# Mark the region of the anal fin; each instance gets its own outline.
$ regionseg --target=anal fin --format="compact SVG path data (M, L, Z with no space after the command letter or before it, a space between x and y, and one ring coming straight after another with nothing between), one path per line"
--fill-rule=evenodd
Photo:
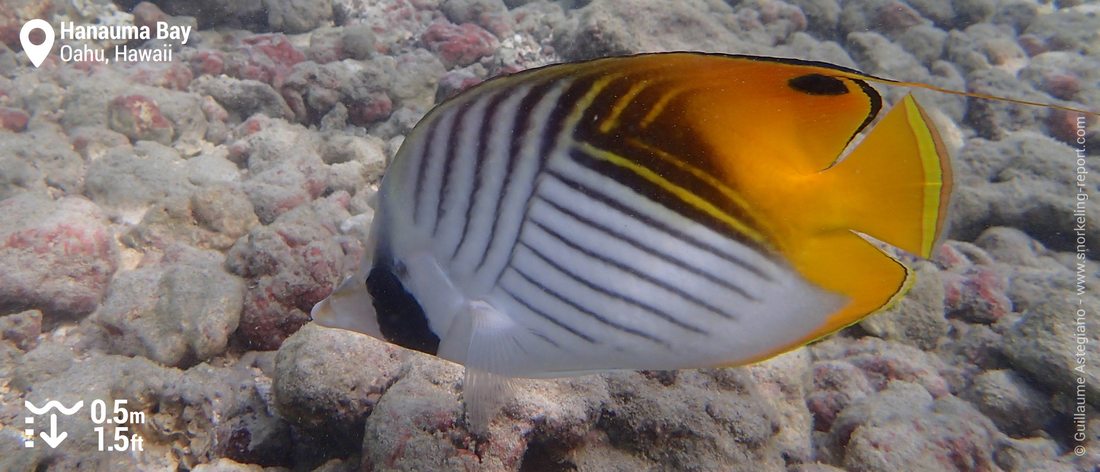
M515 383L514 379L506 375L509 366L524 355L522 346L515 336L515 324L505 315L496 310L492 305L482 301L471 301L466 304L466 313L471 324L469 345L465 365L465 375L463 389L463 395L466 407L467 421L470 431L479 435L487 433L490 421L514 395Z

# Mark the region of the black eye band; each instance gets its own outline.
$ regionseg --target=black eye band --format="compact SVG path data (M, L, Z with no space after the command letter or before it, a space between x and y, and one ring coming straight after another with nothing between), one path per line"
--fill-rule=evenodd
M808 74L790 79L787 84L795 90L812 95L842 95L848 93L848 89L840 79L819 74Z

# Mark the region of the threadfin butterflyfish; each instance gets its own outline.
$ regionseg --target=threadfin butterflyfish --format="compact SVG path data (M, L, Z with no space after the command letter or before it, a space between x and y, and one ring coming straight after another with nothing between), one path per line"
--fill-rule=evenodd
M558 377L621 369L677 369L744 364L773 356L840 329L899 300L911 282L911 271L893 249L928 258L942 234L952 187L950 159L932 121L910 94L885 112L879 93L867 82L894 82L830 64L777 58L688 53L657 53L547 66L483 82L432 109L408 135L383 179L363 267L314 308L312 318L322 325L350 329L464 365L468 371L506 377Z

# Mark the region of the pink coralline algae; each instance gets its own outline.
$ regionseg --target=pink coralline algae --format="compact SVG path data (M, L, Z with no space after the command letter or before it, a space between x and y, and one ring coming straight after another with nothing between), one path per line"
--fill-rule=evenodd
M5 268L0 273L0 310L39 308L47 318L76 318L92 312L100 301L117 266L117 254L112 237L99 210L90 202L81 198L66 198L56 202L40 200L36 198L11 198L0 203L0 212L16 218L10 231L4 233L0 242L0 264ZM33 216L47 207L53 212L48 216Z
M192 69L196 75L219 75L225 72L225 56L221 51L211 50L203 50L195 53L191 56L190 61Z
M174 132L172 123L165 118L156 102L151 98L140 95L123 95L115 98L108 104L108 124L111 129L125 135L135 141L142 140L154 141L166 144L171 143Z
M366 99L350 104L348 108L348 120L351 124L362 126L384 119L389 116L393 108L393 103L387 94L382 92L378 92L369 95Z
M959 250L946 244L938 250L937 258L949 266L941 275L945 294L944 304L948 316L960 318L970 322L988 324L996 322L1012 311L1012 302L1006 293L1008 286L1007 280L1003 274L991 266L971 263Z
M945 307L949 316L959 317L971 322L982 323L994 323L1012 311L1012 303L1006 294L1007 282L1004 276L991 267L976 266L963 273L943 273L945 295Z
M474 24L468 23L457 25L441 22L437 22L430 25L421 38L426 47L435 53L447 68L460 67L472 64L483 57L492 55L499 44L497 40L491 33Z
M0 107L0 127L12 131L16 131L16 132L25 130L29 121L29 115L24 111L20 109L8 107Z
M1066 143L1076 146L1080 146L1077 140L1081 138L1089 139L1088 135L1094 133L1087 130L1096 123L1095 117L1065 110L1052 110L1047 118L1046 123L1050 131L1051 135ZM1086 134L1083 136L1078 133L1082 132L1079 126L1078 120L1084 117L1086 125L1084 130Z
M167 63L159 63L149 62L136 64L130 73L130 78L136 83L174 90L187 91L193 77L193 71L185 65L177 62Z
M227 264L231 271L250 280L237 335L252 349L271 350L278 348L287 337L309 321L308 313L311 307L329 294L333 285L341 276L343 252L333 237L333 231L319 220L319 215L309 206L302 206L285 214L272 224L253 228L249 235L240 239L227 255ZM338 205L341 199L331 199Z
M278 89L290 72L294 65L305 60L305 55L291 44L289 40L283 34L260 34L247 37L241 40L238 49L238 54L231 54L225 61L225 73L236 78L256 80L267 83ZM216 69L216 59L207 58L199 64ZM215 61L209 65L204 61Z

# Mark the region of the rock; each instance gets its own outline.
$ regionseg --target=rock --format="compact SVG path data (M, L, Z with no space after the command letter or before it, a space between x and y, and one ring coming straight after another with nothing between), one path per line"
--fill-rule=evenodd
M264 6L267 11L267 22L272 31L277 31L291 34L306 33L330 22L333 16L332 0L313 1L309 0L264 0Z
M287 98L297 120L306 123L314 123L329 112L339 103L349 111L349 120L358 125L367 125L388 116L392 107L389 91L395 74L388 66L393 66L392 57L368 62L349 60L319 64L308 62L296 66L286 82L282 92Z
M949 326L944 314L944 284L941 280L939 271L931 263L921 263L916 266L914 273L916 279L908 294L894 306L884 312L872 315L860 322L860 326L870 333L883 339L894 340L926 350L932 350L943 336L947 334Z
M1023 377L1011 370L992 370L979 375L967 391L963 393L963 398L968 399L983 413L990 418L999 429L1015 437L1027 437L1040 430L1049 422L1054 419L1054 412L1051 408L1049 397L1032 387Z
M848 38L849 44L848 51L860 66L860 70L870 74L895 77L905 77L909 80L924 80L929 74L914 55L904 50L885 36L872 32L859 32L849 34Z
M121 273L114 281L103 307L92 320L109 334L110 353L142 356L168 366L189 366L222 353L226 348L229 337L237 328L242 308L244 287L243 282L222 270L219 255L211 253L188 256L189 261L164 267L147 267Z
M175 150L149 141L137 142L133 149L121 148L113 148L102 158L92 162L89 167L86 179L86 193L94 202L107 207L127 211L143 211L148 205L168 197L186 196L193 189L193 185L187 181L186 163Z
M257 113L261 113L273 118L293 118L293 113L282 97L268 84L255 80L241 80L226 76L203 76L196 80L192 88L195 92L211 96L231 115L228 117L231 122L238 123Z
M916 10L908 4L899 1L883 0L857 0L842 2L838 26L842 35L847 35L855 33L870 33L889 36L893 36L901 33L908 28L928 21Z
M134 140L147 139L168 143L184 154L194 154L201 146L200 142L206 131L207 123L201 107L202 101L196 94L133 83L125 72L117 68L106 68L98 70L90 76L86 74L66 78L63 83L66 93L60 108L64 111L59 120L66 129L83 126L101 126L105 124Z
M195 247L213 249L227 249L259 222L246 195L239 188L225 185L215 185L196 190L192 195L169 197L150 208L144 215L141 222L120 238L123 243L132 247L152 246L158 248L164 248L176 242L181 242Z
M265 9L269 1L254 1L227 3L209 0L192 1L188 0L156 0L155 3L170 15L196 17L199 28L206 29L218 25L222 25L251 30L264 30L267 26L267 15Z
M988 21L993 14L1001 9L1005 8L1004 2L998 2L994 0L964 0L951 3L955 11L955 16L951 23L957 27L964 27L969 25Z
M331 133L321 143L321 158L325 163L330 165L351 162L357 162L380 171L385 166L387 157L385 149L385 143L373 136L360 137L352 136L341 133Z
M877 392L893 381L900 381L916 383L920 385L935 398L950 394L947 381L938 373L944 366L942 360L935 356L908 345L870 337L860 338L854 342L835 336L812 346L813 353L819 361L832 360L839 360L849 363L862 371L868 383Z
M1060 448L1056 442L1048 438L1033 438L1019 439L1007 438L999 443L994 455L997 465L1006 470L1051 470L1050 465L1044 466L1043 462L1052 461L1057 457Z
M160 439L181 458L180 463L193 465L200 463L215 462L217 458L227 458L242 464L256 464L268 467L287 466L292 464L295 445L291 441L291 429L287 422L276 414L271 392L272 386L273 356L247 353L232 367L216 368L201 364L186 371L184 379L168 388L145 395L150 408L157 412L151 420L170 434Z
M365 165L357 161L338 163L329 166L332 170L328 188L334 191L340 191L347 192L349 195L361 191L365 191L369 192L372 189L367 188L370 177L370 173L367 169ZM377 183L377 179L373 182Z
M141 27L143 26L155 30L157 22L164 22L168 21L170 17L156 5L147 1L141 1L132 7L131 11L134 16L134 25Z
M219 186L223 185L235 187L242 178L240 169L233 162L228 159L228 151L222 147L209 152L205 153L187 160L186 164L188 181L193 184L200 186Z
M22 27L27 21L37 18L50 18L64 7L50 1L42 2L23 0L15 0L0 5L0 41L13 51L21 51L20 32Z
M552 464L567 466L573 463L573 448L578 447L592 430L599 405L609 400L605 381L597 375L571 379L513 382L515 393L502 412L490 420L489 431L480 437L470 434L460 393L462 385L462 368L453 364L418 353L410 353L403 369L405 373L385 394L367 419L361 467L369 469L395 468L402 470L477 470L495 471L526 470Z
M838 361L820 361L813 364L813 391L806 396L806 403L809 410L813 415L813 429L817 431L828 431L832 426L838 414L854 402L863 398L874 392L874 390L861 370L848 362Z
M130 142L126 136L116 132L100 126L93 127L81 126L67 131L72 148L88 163L103 157L110 148L129 146Z
M781 451L781 455L787 463L807 462L813 460L812 437L815 419L808 406L807 396L813 388L813 374L811 353L808 349L799 349L747 367L753 378L757 399L778 416L779 429L772 445Z
M388 389L386 394L374 405L372 414L366 418L363 440L362 469L387 468L398 470L428 470L439 471L484 470L480 459L474 452L473 439L462 429L463 417L463 406L454 388L459 382L461 371L457 367L442 360L414 354L415 358L404 375Z
M792 472L842 472L845 470L830 465L819 463L813 464L800 464L786 470Z
M1063 9L1047 14L1035 15L1032 20L1022 32L1037 38L1044 44L1047 50L1055 50L1073 52L1088 56L1095 56L1098 51L1095 39L1095 32L1100 30L1100 17L1094 12L1090 14L1079 12L1074 9Z
M341 27L326 27L315 30L310 37L310 44L306 54L309 59L316 63L321 64L347 59L366 60L375 54L375 38L374 33L368 25L360 24L354 24Z
M991 324L1003 318L1013 311L1013 305L1007 293L1008 283L1003 267L994 265L990 260L986 263L968 264L960 264L942 274L943 305L948 317L957 317L969 322ZM955 251L954 247L945 247L943 251Z
M950 395L934 401L922 387L911 383L894 381L884 390L860 401L842 411L830 431L830 440L843 449L843 466L849 470L882 471L902 469L919 471L929 471L991 469L993 444L1000 434L989 420L967 404Z
M118 96L110 102L108 110L108 123L110 128L123 134L136 141L141 140L155 141L166 145L171 143L174 133L173 126L162 114L156 103L150 98L138 95Z
M195 466L192 470L194 472L263 472L264 468L255 464L242 464L227 458L219 458L211 462Z
M234 48L224 58L224 70L226 74L239 79L249 79L267 83L277 90L281 88L284 81L296 64L305 60L305 55L282 34L259 34L241 38Z
M65 195L74 196L84 192L85 161L67 144L68 140L60 129L52 126L40 126L18 133L4 133L4 137L0 141L0 199L11 197L23 192L28 191L43 195L58 196ZM56 143L50 146L43 146L42 143Z
M734 8L734 17L724 22L726 27L738 37L759 48L763 46L767 48L787 42L793 34L807 30L807 19L801 9L784 2L761 0L738 3ZM721 15L721 11L712 2L711 7L711 13Z
M909 5L919 12L922 17L930 19L938 25L949 27L956 25L959 21L954 6L954 2L946 0L906 0Z
M307 325L288 338L278 350L273 387L275 402L281 415L296 425L314 434L336 439L339 446L333 443L334 449L345 449L360 445L366 419L385 392L397 379L401 364L398 360L401 348L352 332Z
M223 144L229 136L230 130L228 121L229 119L229 112L210 96L203 97L202 109L205 116L208 121L207 133L203 137L209 142L216 145Z
M1073 187L1076 163L1071 159L1075 154L1073 149L1050 138L1025 131L1013 133L1002 140L994 142L977 139L970 140L957 156L956 163L959 178L951 220L951 239L972 240L988 227L1008 226L1020 229L1047 247L1056 250L1072 250L1072 239L1064 236L1074 233L1074 206L1068 201L1064 189ZM1100 207L1088 206L1084 209L1086 218L1100 220ZM1100 240L1100 227L1086 226L1085 238ZM1091 161L1081 162L1088 173L1100 173L1100 166Z
M940 370L941 375L948 382L950 391L961 392L970 386L976 376L987 370L1001 369L1009 367L1002 353L1004 338L1001 332L1004 328L1001 324L991 326L980 324L973 324L959 320L951 320L951 330L948 337L937 348L937 355L950 366Z
M38 337L41 333L42 327L42 313L38 310L28 310L23 312L0 317L0 340L8 341L18 348L24 351L28 351L34 348L38 343Z
M598 426L607 433L612 444L655 463L658 469L676 470L692 467L704 469L745 470L764 470L781 468L784 462L778 449L774 445L780 426L776 417L755 395L744 372L732 368L698 371L681 371L675 378L675 388L661 388L660 384L638 373L616 374L608 377L611 402L600 416Z
M479 65L449 71L440 79L436 95L436 101L440 103L447 99L454 97L463 91L476 85L484 81L483 74L479 75L476 71Z
M1036 258L1048 252L1041 244L1019 229L1008 227L992 227L982 232L974 242L975 246L984 250L987 258L1016 266L1036 266Z
M26 354L20 358L20 362L12 371L10 387L20 390L26 390L33 387L39 383L55 377L69 369L73 365L75 354L71 347L50 341L40 343Z
M590 3L572 13L572 18L561 26L554 38L554 46L564 59L569 61L624 54L668 50L737 51L751 53L761 50L760 46L741 40L723 20L734 19L732 8L725 3L690 0L674 4L636 0L610 0ZM621 14L628 11L632 14Z
M979 137L994 140L1005 140L1013 138L1012 134L1046 129L1044 118L1049 111L1039 107L1018 106L991 100L976 100L970 102L966 123L977 131ZM1038 102L1048 102L1052 99L1037 91L1026 82L1016 78L1014 74L1007 73L999 69L978 65L979 68L968 74L969 85L974 92L996 96L1003 96ZM953 40L949 37L948 46L950 56L951 44ZM968 38L959 41L970 42Z
M997 25L1006 25L1012 28L1016 33L1022 33L1040 14L1039 9L1039 5L1025 0L1015 0L1002 3L990 19L990 22Z
M908 80L924 82L948 89L966 89L964 80L950 63L936 60L939 56L936 30L916 26L899 35L896 42L886 36L873 32L853 32L848 35L847 51L856 62L859 70L870 74L887 77L904 77ZM922 104L931 109L937 109L956 119L961 119L965 111L965 100L959 97L953 97L945 94L927 93L918 90L914 92ZM883 90L885 97L889 100L897 100L910 91L891 87ZM924 63L931 63L927 69Z
M20 109L8 107L0 107L0 127L14 132L19 132L25 130L29 121L30 117L27 112Z
M189 86L193 79L193 72L187 65L177 62L162 63L152 62L140 62L128 66L128 77L135 83L161 88L180 91L187 91Z
M306 323L312 306L329 294L332 288L341 278L345 269L342 263L344 254L340 246L334 239L336 222L323 220L321 209L326 203L322 201L316 206L307 205L294 209L283 215L270 225L255 227L229 250L226 265L233 273L249 279L249 287L237 336L253 349L276 350L284 339ZM346 211L342 210L344 215L336 217L342 220L348 217Z
M1041 52L1030 59L1026 67L1020 70L1020 78L1027 81L1037 88L1058 99L1083 103L1093 103L1100 98L1100 91L1085 85L1100 79L1100 58L1059 51ZM1062 139L1072 145L1076 144L1076 135L1073 139ZM1072 116L1075 125L1078 114L1066 113Z
M394 80L387 93L393 97L398 105L414 109L421 114L425 113L435 105L435 95L439 79L446 73L446 69L436 56L423 49L419 49L401 55L396 58L394 77L404 77L406 80Z
M49 323L80 318L91 312L97 307L118 264L118 255L107 220L99 208L83 198L67 197L54 201L32 194L26 193L0 201L0 213L4 213L7 223L0 231L0 264L6 269L0 272L0 312L14 312L30 309L39 309Z
M915 56L924 65L931 65L942 58L944 49L948 35L946 31L927 24L920 24L907 29L896 37L897 44Z
M1004 353L1013 365L1044 385L1047 389L1067 395L1073 395L1079 382L1084 384L1089 402L1094 406L1100 405L1100 373L1090 370L1076 371L1079 362L1100 355L1100 321L1090 315L1066 297L1056 296L1035 301L1033 305L1005 336ZM1084 302L1084 306L1098 302L1091 298Z
M807 19L808 29L812 33L817 37L826 40L833 40L837 39L838 33L837 28L841 12L841 6L837 0L790 0L786 3L799 7Z
M483 28L471 23L465 23L458 25L448 23L438 22L432 24L421 37L421 41L425 46L436 54L447 68L468 66L483 57L492 55L498 44L497 38Z
M366 60L374 55L376 48L376 42L373 29L364 24L354 24L343 27L343 32L340 44L342 53L351 59Z
M966 73L974 73L989 69L996 69L1011 74L1026 65L1027 54L1019 45L1010 28L983 23L970 26L963 31L952 31L948 37L946 53L949 59L956 64Z
M282 121L263 120L257 117L241 125L241 132L249 133L230 147L229 158L233 160L246 159L250 176L243 184L243 189L249 197L260 220L266 224L288 211L319 197L326 188L329 169L318 154L320 137L300 126L290 125ZM251 132L252 127L259 127L257 131Z
M471 23L484 25L485 20L491 17L506 15L508 7L500 0L446 0L440 3L440 9L449 21L455 24Z

